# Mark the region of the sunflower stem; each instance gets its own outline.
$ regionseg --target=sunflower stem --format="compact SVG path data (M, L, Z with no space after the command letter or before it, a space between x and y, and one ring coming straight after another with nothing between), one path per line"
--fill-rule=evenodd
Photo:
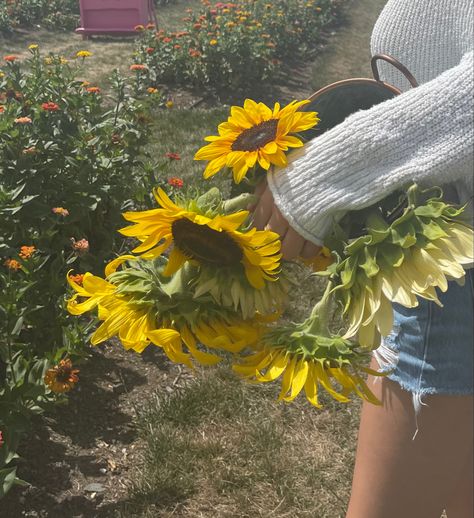
M257 203L258 197L255 195L248 193L243 193L235 197L227 200L222 203L222 209L225 214L228 214L236 212L240 210L248 210L248 207Z
M163 286L163 291L170 297L176 294L185 292L188 282L194 277L195 273L195 268L190 265L189 263L185 263L171 278L171 280Z
M333 282L329 281L326 286L326 288L321 299L317 302L313 308L310 316L307 321L307 331L311 334L319 334L325 336L329 336L329 332L328 323L331 312L332 302L332 294Z

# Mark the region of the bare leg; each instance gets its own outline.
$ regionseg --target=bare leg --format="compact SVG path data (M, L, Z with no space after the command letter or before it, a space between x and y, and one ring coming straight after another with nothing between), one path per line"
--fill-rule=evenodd
M474 486L474 473L472 443L471 448L470 458L468 458L460 478L457 482L454 492L448 501L446 510L448 518L472 518L474 515L474 504L473 500Z
M418 419L418 432L414 441L415 417L411 394L401 389L398 384L384 378L373 385L373 378L369 377L368 384L383 402L381 408L364 402L362 411L351 498L346 518L438 518L450 500L461 476L468 456L472 454L473 424L473 396L432 395L424 397L422 401L429 406L422 406ZM371 367L378 368L374 360ZM450 518L458 518L454 513Z

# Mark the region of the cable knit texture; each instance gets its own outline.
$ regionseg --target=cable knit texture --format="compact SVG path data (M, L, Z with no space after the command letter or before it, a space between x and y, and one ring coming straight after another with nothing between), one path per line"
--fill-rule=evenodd
M427 186L454 183L461 202L472 201L473 189L472 181L474 132L472 95L474 86L473 41L473 2L469 0L389 0L376 23L371 40L372 54L383 53L392 55L405 65L421 85L412 90L402 74L386 62L379 66L381 79L396 86L404 93L367 110L355 112L343 122L289 155L289 166L268 174L268 182L276 203L293 228L308 240L320 245L334 223L347 212L368 206L385 197L391 192L414 181Z

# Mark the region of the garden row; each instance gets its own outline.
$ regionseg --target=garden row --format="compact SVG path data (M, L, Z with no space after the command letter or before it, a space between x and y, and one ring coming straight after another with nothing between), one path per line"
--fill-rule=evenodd
M284 65L293 64L308 57L322 37L322 30L337 18L342 0L278 0L271 2L264 0L244 0L237 3L217 3L212 6L208 0L203 0L203 6L199 13L187 8L187 14L183 19L183 29L179 31L155 30L153 26L136 28L142 32L135 58L136 63L145 66L149 81L152 86L159 84L175 84L187 87L203 88L220 93L247 92L259 88L263 91L268 90L279 79Z
M0 497L15 481L15 467L11 464L15 457L19 439L28 429L31 416L46 410L77 382L77 373L70 362L87 355L87 323L70 321L64 310L67 271L80 283L84 270L102 272L104 263L117 249L114 230L121 225L121 213L125 208L143 203L143 192L149 191L150 171L155 168L145 153L151 121L149 114L153 107L161 104L160 96L153 90L147 91L132 73L129 79L113 74L111 92L107 96L93 83L81 79L89 53L82 50L72 62L53 56L43 58L37 45L30 45L31 57L23 62L13 55L5 56L0 80L0 256Z

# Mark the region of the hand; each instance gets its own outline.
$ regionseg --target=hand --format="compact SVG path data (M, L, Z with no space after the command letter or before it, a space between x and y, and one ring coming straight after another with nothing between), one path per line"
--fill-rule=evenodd
M249 209L253 211L254 225L259 230L271 230L280 236L282 243L281 251L284 259L289 260L295 259L299 257L306 258L311 258L317 255L321 247L311 242L306 240L291 227L274 202L273 196L265 180L256 189L255 194L259 196L259 200L255 206Z

